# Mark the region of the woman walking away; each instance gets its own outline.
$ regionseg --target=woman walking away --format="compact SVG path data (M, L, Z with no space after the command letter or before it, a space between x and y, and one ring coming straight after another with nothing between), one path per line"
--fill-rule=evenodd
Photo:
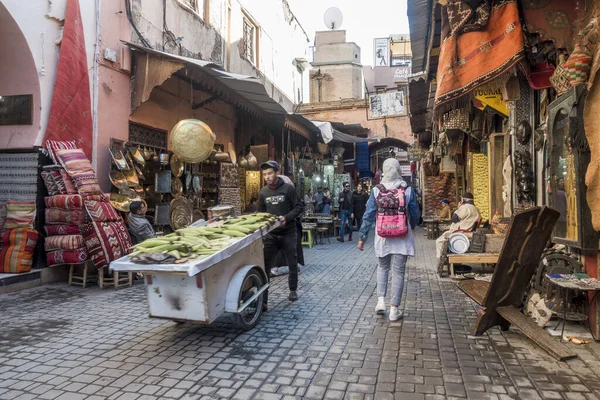
M369 232L374 222L376 222L376 230L374 244L375 254L378 258L377 283L378 302L375 308L376 314L384 314L386 309L385 300L387 289L389 271L392 270L391 306L389 316L390 321L395 321L402 318L403 314L399 307L403 291L405 270L407 258L415 255L414 237L412 231L419 221L419 208L414 190L402 179L400 165L397 159L387 159L383 165L383 173L381 184L374 187L367 203L361 227L358 248L362 251Z

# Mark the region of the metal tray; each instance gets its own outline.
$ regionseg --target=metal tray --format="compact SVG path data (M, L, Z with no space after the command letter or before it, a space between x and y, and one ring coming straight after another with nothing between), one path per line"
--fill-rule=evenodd
M160 171L155 174L155 193L171 193L171 171L166 170L164 171Z
M170 225L170 203L161 203L155 205L155 222L154 224L159 226L166 225ZM170 171L168 171L170 175Z

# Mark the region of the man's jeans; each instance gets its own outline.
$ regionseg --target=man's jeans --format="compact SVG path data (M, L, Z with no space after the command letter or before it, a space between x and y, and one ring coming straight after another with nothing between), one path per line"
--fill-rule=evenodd
M294 225L281 234L276 234L270 233L265 236L264 241L264 257L266 273L269 280L271 269L275 267L278 251L282 250L289 268L288 282L290 291L296 291L298 282L297 245L297 235L294 221ZM265 292L264 304L266 304L268 299L268 288Z
M353 228L352 219L350 218L351 212L352 211L346 210L342 210L341 213L340 237L343 239L345 235L345 226L346 222L348 222L349 228L349 237L351 238L352 236L352 232Z

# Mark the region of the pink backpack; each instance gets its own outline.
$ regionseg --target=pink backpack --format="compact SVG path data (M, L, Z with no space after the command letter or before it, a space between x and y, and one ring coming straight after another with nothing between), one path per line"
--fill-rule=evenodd
M379 192L376 199L377 212L376 223L377 234L381 237L389 238L404 237L408 232L408 221L406 209L405 192L403 188L394 189L387 191L383 185L377 185Z

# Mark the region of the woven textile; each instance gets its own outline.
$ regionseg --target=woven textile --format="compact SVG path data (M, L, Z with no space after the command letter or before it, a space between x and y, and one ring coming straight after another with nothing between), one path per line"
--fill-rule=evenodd
M73 140L77 142L77 146L83 149L88 156L92 157L92 117L89 74L83 24L78 0L67 0L66 9L58 62L52 97L48 122L45 133L45 140L69 141Z
M583 0L574 0L570 1L560 0L520 0L523 13L522 17L525 22L528 32L533 33L538 33L545 40L552 40L557 48L565 48L571 50L577 37L577 21L581 21L586 7Z
M66 190L66 194L78 194L78 191L73 180L66 170L60 168L59 173L60 175L64 186Z
M456 24L452 25L447 21L451 20L448 7L444 7L442 13L448 13L447 17L442 18L442 41L438 71L438 82L434 107L438 111L447 111L469 101L462 97L470 94L474 89L499 77L514 66L525 57L524 42L517 4L516 0L497 0L492 3L487 24L481 25L468 18L481 19L481 15L473 13L452 19ZM465 3L465 1L454 0L448 3ZM477 26L484 29L478 30L468 30ZM457 32L452 36L451 31Z
M38 170L38 161L39 155L36 153L23 153L19 154L0 154L0 202L5 202L9 199L19 201L35 201L37 194L37 185L39 173Z
M44 242L44 247L46 252L57 250L73 250L86 246L82 235L65 235L63 236L54 236L46 238Z
M93 221L101 222L122 221L122 218L116 209L112 205L111 203L86 200L84 203L87 211L89 215Z
M78 225L46 225L45 230L48 237L54 236L67 235L78 235L81 233L80 229Z
M99 195L103 194L103 193L98 183L95 172L92 169L87 171L77 172L71 175L76 187L79 194L83 196L95 195Z
M77 225L82 224L89 221L89 218L85 210L66 210L54 208L49 208L45 210L45 220L46 224L51 225L57 224L58 225L62 225L66 224Z
M81 230L91 259L94 265L98 268L108 267L109 263L114 260L122 257L129 253L132 243L127 228L121 220L120 222L94 222L82 225Z
M56 208L68 210L79 210L83 209L83 198L79 195L59 195L55 196L45 197L44 201L47 208Z
M4 227L8 229L11 228L33 228L36 207L34 202L19 202L8 200L6 207L7 213Z
M52 177L53 180L56 185L58 192L57 194L68 194L67 189L64 181L59 169L54 169L48 171Z
M47 140L45 146L48 154L55 164L59 164L61 162L57 158L55 154L56 151L66 149L76 149L77 147L75 141L61 141Z
M0 232L3 230L7 216L7 211L6 204L0 204Z
M33 255L38 239L38 234L35 230L24 228L16 228L14 229L6 229L2 235L2 249L0 252L0 273L22 273L31 271Z
M60 194L60 191L50 171L41 171L41 176L43 180L49 196L54 196Z
M592 63L592 55L587 50L585 46L581 47L578 43L564 65L565 70L570 86L574 86L587 83Z
M47 262L48 266L60 265L67 264L78 264L83 262L89 259L87 248L83 247L78 249L70 250L58 250L46 253Z
M72 175L74 173L84 171L88 171L92 170L91 164L88 158L85 154L82 149L67 149L63 150L56 150L56 156L61 165Z

